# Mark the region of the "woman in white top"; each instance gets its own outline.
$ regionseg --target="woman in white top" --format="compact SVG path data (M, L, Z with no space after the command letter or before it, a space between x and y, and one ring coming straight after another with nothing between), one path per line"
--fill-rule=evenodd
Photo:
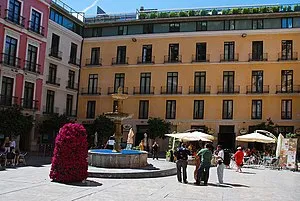
M225 167L224 162L224 150L223 150L221 145L218 145L217 148L217 152L219 152L215 156L217 160L217 173L219 184L222 184L223 182L223 175Z

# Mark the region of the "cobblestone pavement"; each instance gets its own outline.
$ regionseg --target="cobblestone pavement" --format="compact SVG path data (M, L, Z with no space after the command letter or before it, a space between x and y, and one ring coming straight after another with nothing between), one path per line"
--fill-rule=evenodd
M244 173L237 173L233 170L225 170L224 182L228 184L220 186L216 185L216 168L211 168L210 175L209 186L193 186L193 174L194 166L188 166L188 176L189 184L178 183L175 176L161 178L145 179L125 179L127 180L88 178L87 184L78 184L68 185L51 182L48 176L50 165L44 166L36 167L30 166L13 169L8 169L5 171L0 171L0 200L34 201L47 200L64 200L62 201L75 200L132 201L153 201L194 201L198 200L209 201L242 201L264 200L283 201L295 201L300 199L300 173L296 172L261 169L244 169Z

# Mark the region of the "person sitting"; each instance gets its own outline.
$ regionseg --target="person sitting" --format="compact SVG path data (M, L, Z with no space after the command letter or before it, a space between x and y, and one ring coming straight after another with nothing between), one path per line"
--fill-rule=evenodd
M108 142L107 140L106 149L114 150L112 149L114 149L115 141L115 137L114 136L110 136Z
M11 152L10 151L11 143L9 137L6 137L2 147L4 148L4 152L7 153Z

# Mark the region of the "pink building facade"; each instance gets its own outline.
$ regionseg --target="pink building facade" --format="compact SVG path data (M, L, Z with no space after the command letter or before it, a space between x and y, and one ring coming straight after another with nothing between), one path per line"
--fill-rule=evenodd
M0 106L7 107L17 104L23 108L25 113L32 115L36 118L41 114L42 88L46 49L48 24L49 20L49 12L51 0L1 0L0 3ZM31 134L31 139L27 139L32 147L36 140L34 134Z

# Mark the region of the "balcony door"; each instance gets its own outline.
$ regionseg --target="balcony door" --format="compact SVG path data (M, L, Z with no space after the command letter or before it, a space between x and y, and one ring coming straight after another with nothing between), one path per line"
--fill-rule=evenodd
M223 92L228 93L233 93L234 91L234 71L225 71L223 74Z
M293 41L291 40L283 40L282 42L282 46L281 59L284 60L291 60L293 57Z
M263 41L253 41L252 44L252 60L256 61L260 61L263 60Z
M33 104L34 90L34 83L29 82L25 82L24 91L23 107L26 108L30 109L33 108Z
M98 79L98 74L91 74L89 75L88 90L88 94L95 94L97 93Z
M176 72L171 72L167 73L167 93L170 94L177 93L178 89L178 73Z
M140 94L150 94L151 78L151 73L141 73L140 84Z
M203 93L205 93L206 89L206 72L195 72L194 83L194 93L198 94Z
M293 71L291 70L282 70L281 73L281 91L284 92L292 92L293 90Z
M7 16L9 20L17 24L20 24L20 19L21 15L20 17L21 9L21 2L17 0L10 0L9 3L9 7L8 16Z
M227 61L232 61L236 58L234 58L235 52L235 43L233 42L225 42L224 45L224 60Z
M118 46L117 49L117 64L125 64L126 62L126 46Z
M169 59L168 57L169 62L177 62L179 59L179 44L170 44L169 47Z
M142 63L151 63L152 61L152 45L144 45L142 51Z
M28 70L34 72L36 71L37 57L38 48L34 46L30 45L28 45L27 58L27 63L26 70Z
M206 59L206 48L207 50L206 46L206 43L197 43L196 46L196 61L206 61L207 57Z
M118 88L120 87L122 88L122 92L124 93L124 89L125 75L124 73L117 73L116 75L115 73L115 78L114 89L114 93L117 93L118 92Z
M251 91L253 92L262 93L263 91L263 71L252 71L252 84L251 88L252 86Z
M2 80L1 97L1 104L4 105L10 106L12 103L13 89L14 83L14 79L12 78L7 77L3 76Z
M60 38L61 37L55 34L52 34L52 38L51 49L51 54L55 56L58 56L59 48Z
M39 33L40 32L41 20L41 13L37 12L36 10L32 9L31 21L30 28L32 30L35 32Z
M8 65L15 66L16 64L17 45L18 42L17 39L13 38L9 36L6 36L5 48L5 52L4 63Z

